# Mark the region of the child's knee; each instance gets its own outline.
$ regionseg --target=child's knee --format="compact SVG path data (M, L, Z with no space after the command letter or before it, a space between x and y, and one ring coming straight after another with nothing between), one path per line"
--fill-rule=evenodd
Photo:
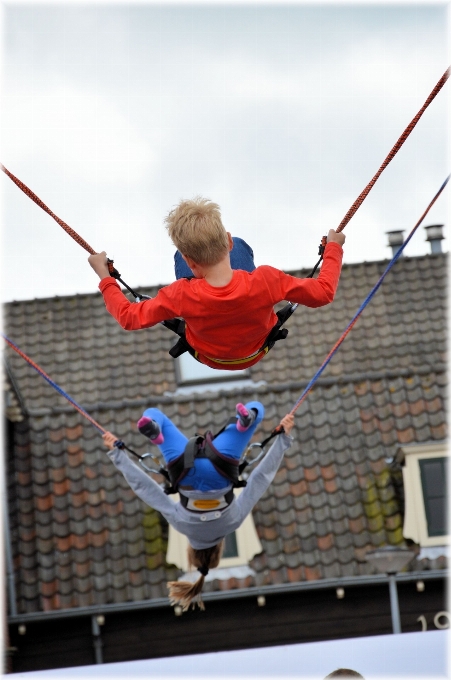
M255 421L254 422L258 424L259 423L263 420L265 410L263 404L257 401L250 401L245 404L245 406L248 410L251 409L255 409L257 412L257 416Z

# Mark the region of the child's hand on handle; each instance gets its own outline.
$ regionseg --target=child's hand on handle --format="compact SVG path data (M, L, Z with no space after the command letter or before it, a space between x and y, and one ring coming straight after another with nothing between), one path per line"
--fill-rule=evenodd
M342 247L344 243L346 238L344 233L342 232L337 233L334 229L330 229L328 235L327 240L328 244L330 242L335 242L339 244Z
M88 261L90 265L94 270L101 280L104 278L109 277L110 275L107 262L106 251L101 251L103 252L94 254L89 256Z
M290 435L292 429L294 425L294 415L290 414L288 414L281 420L280 425L284 427L285 434Z
M104 442L108 449L112 450L116 447L114 445L117 440L118 442L118 437L117 437L113 434L109 432L106 432L102 437Z

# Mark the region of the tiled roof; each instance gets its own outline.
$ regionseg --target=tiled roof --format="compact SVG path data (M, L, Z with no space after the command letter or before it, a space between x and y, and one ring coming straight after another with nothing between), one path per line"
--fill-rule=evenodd
M239 581L214 581L206 584L206 590L280 583L363 574L372 571L364 559L367 550L382 544L402 544L402 508L388 464L401 444L445 439L446 256L401 258L296 416L295 443L288 451L272 485L254 509L254 520L264 550L251 564L256 574ZM9 452L10 519L19 613L167 596L165 581L177 577L179 571L165 562L167 528L158 513L142 504L106 457L98 432L17 355L7 348L6 355L16 389L30 416L14 425L15 441ZM166 352L176 337L162 327L130 333L123 331L105 310L100 294L9 303L6 307L4 321L6 333L101 424L141 452L147 449L144 438L136 431L135 423L148 405L159 406L187 435L207 429L218 430L241 398L262 400L267 414L258 438L268 434L293 404L386 266L386 261L345 266L334 303L317 311L299 308L289 322L290 335L250 371L254 382L265 380L267 384L238 391L169 396L177 388L173 361ZM415 564L410 568L441 567L440 558L434 562Z
M132 332L123 331L105 309L102 296L98 293L61 298L38 299L11 303L6 306L4 324L13 341L35 361L78 402L88 405L97 403L158 396L176 389L174 362L167 352L178 337L160 325L150 329ZM444 317L447 295L445 256L425 256L417 258L402 258L393 269L324 374L331 377L403 369L430 369L443 363L446 344ZM273 384L309 380L388 264L383 261L344 266L336 298L330 306L317 309L298 308L287 324L289 335L266 358L250 370L254 381L264 380ZM29 407L36 408L65 404L64 400L17 356L8 351L13 371L23 396ZM156 288L143 291L155 296ZM293 273L304 277L307 271Z

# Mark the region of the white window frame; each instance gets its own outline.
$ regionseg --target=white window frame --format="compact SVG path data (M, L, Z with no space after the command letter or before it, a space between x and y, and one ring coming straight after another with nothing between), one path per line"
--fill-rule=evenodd
M427 522L420 468L420 460L439 458L448 456L447 442L433 442L428 444L419 444L401 447L398 456L404 466L402 467L405 501L405 511L403 531L404 538L410 539L422 547L450 545L450 535L429 536Z
M176 359L175 366L177 384L181 386L195 385L201 383L209 383L224 382L234 380L248 379L250 376L248 369L234 370L213 369L197 361L187 352Z
M241 526L235 532L237 541L238 557L222 558L217 568L226 568L247 565L252 558L263 550L255 528L252 512L246 518ZM174 564L185 572L189 571L189 566L187 556L187 550L189 543L187 537L181 534L170 525L169 528L168 545L166 559L168 564ZM236 497L242 492L241 488L235 490ZM173 499L179 500L178 493Z

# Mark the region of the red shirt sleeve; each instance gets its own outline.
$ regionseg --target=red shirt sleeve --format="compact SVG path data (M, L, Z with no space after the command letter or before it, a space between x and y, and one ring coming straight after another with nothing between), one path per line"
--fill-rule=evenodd
M136 330L151 327L164 320L172 318L180 314L175 300L178 296L168 294L167 289L177 286L177 282L159 290L158 294L154 298L137 303L130 302L121 290L116 280L112 277L106 277L100 281L99 288L103 295L106 307L108 311L125 330Z
M313 308L326 305L333 301L338 285L342 265L343 249L338 243L331 242L326 245L320 272L317 278L296 278L277 269L279 288L271 285L274 304L282 300L286 300Z

